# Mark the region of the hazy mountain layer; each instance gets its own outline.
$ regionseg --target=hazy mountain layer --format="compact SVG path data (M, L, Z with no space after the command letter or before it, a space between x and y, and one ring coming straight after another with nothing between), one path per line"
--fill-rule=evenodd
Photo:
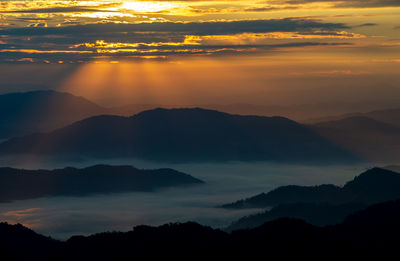
M24 153L39 154L102 157L133 157L151 160L172 161L182 162L187 161L227 161L231 160L250 161L311 162L350 162L359 160L354 155L332 143L306 127L283 117L240 116L214 111L195 108L197 109L157 109L140 113L131 117L109 116L99 116L86 119L49 133L36 134L8 140L0 145L0 153L5 154L20 154Z
M106 113L105 109L81 97L74 96L70 94L51 91L34 91L36 92L14 93L0 95L0 139L18 136L40 131L46 131L65 126L79 120L95 115Z
M339 145L353 152L361 157L374 162L384 162L388 163L397 161L400 154L400 126L379 121L371 118L358 116L338 120L318 123L311 125L312 129L321 135L334 143Z

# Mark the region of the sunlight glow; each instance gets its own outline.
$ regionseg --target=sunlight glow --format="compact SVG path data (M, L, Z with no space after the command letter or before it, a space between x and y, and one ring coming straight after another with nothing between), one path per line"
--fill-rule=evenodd
M118 8L120 9L131 10L137 12L141 12L145 13L150 12L159 12L179 7L180 5L179 3L167 2L168 1L162 2L142 1L124 1L120 7Z

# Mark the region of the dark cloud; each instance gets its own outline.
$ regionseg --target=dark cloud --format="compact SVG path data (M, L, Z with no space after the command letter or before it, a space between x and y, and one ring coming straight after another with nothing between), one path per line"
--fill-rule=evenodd
M3 13L35 13L33 14L40 13L65 13L84 12L104 12L104 10L87 7L77 6L71 6L69 7L55 7L49 8L29 9L25 10L7 11L3 11ZM111 11L106 11L109 12Z
M9 18L16 21L25 21L29 22L34 21L48 21L52 19L48 18L34 18L22 17L19 17L15 18Z
M309 46L343 45L343 43L305 42L298 40L290 40L286 43L273 44L273 38L269 43L263 42L256 44L228 44L223 42L219 45L211 45L206 42L195 44L185 43L186 36L190 35L194 37L226 35L234 35L244 33L262 34L263 33L284 32L299 33L307 35L338 36L337 31L341 31L350 27L342 23L325 23L317 20L305 19L274 19L270 20L251 20L208 22L175 23L171 22L159 23L126 24L104 23L77 25L73 25L61 27L44 27L45 23L36 23L31 25L35 27L11 28L0 30L1 39L4 45L0 47L0 61L13 62L68 61L72 62L81 61L87 61L96 57L114 57L119 58L153 56L200 55L219 55L263 52L280 48L287 48ZM100 39L107 43L128 43L127 47L121 44L117 52L106 52L110 50L94 44ZM149 43L161 43L153 46ZM178 45L162 43L180 43Z
M264 6L262 7L249 7L244 9L244 11L249 12L269 12L273 11L290 10L294 10L299 8L295 6L286 6L282 7L276 6ZM242 11L241 9L240 11Z
M377 26L377 24L375 23L363 23L365 24L361 24L356 27L366 27Z
M6 11L2 11L2 13L30 13L34 14L41 13L66 13L87 12L114 12L116 11L108 10L104 10L104 8L107 8L120 6L120 4L116 3L118 4L106 4L94 6L61 6L42 8L28 9L14 10Z
M259 20L224 21L220 22L205 22L175 23L171 22L130 24L103 23L60 27L36 28L16 28L0 30L0 35L15 35L24 36L47 35L74 35L97 34L103 35L109 33L114 33L157 32L176 32L194 35L220 35L244 33L257 33L280 32L307 32L315 30L327 30L348 29L349 27L342 23L324 23L319 21L306 19L296 19L287 18L283 19Z

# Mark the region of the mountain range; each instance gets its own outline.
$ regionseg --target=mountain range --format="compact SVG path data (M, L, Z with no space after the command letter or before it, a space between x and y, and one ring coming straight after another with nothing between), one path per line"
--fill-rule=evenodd
M227 227L223 229L229 232L237 230L255 228L267 222L282 218L294 218L303 220L315 226L324 226L337 224L343 221L346 217L355 212L366 208L369 205L362 203L344 203L340 204L326 203L291 203L287 204L282 204L259 213L243 217L233 222Z
M69 167L63 169L47 170L31 170L8 168L0 168L0 202L6 202L14 200L19 200L43 197L60 196L83 196L85 195L137 191L152 191L163 188L201 184L204 182L189 175L170 169L144 170L138 169L131 166L122 166L97 165L81 169Z
M129 116L143 111L160 107L160 105L148 104L135 104L116 107L105 107L97 104L83 97L77 96L69 93L50 90L41 90L43 91L20 92L4 94L0 95L0 139L5 139L40 132L46 132L54 130L93 116L102 115L112 115Z
M27 142L25 149L22 144L14 144L8 149L3 149L5 153L30 151L34 153L43 153L47 148L33 150L30 146L43 136L36 133L47 133L66 128L72 130L71 125L75 127L77 122L81 121L99 124L101 118L105 124L115 123L118 116L132 119L131 115L136 114L162 106L171 109L183 106L146 104L136 104L105 108L84 98L67 93L52 91L34 91L22 93L12 93L0 95L0 140L36 134L23 140ZM312 153L307 155L308 151L321 149L321 158L327 157L330 152L332 161L340 161L344 158L357 158L373 162L389 164L397 160L397 156L400 152L400 109L378 110L366 113L352 113L329 117L312 119L301 125L335 146L336 153L324 145L316 145L315 140L311 142L310 147L303 147L307 158L314 158L319 161L319 156ZM308 143L307 139L300 141L304 136L298 136L290 132L291 126L283 126L281 121L277 121L278 117L262 117L270 120L268 128L279 129L290 127L283 135L296 137L298 140L289 140L293 145L286 144L280 135L264 129L266 135L275 135L280 143L280 150L275 143L267 144L271 149L271 155L266 155L265 148L253 147L253 154L245 151L240 155L234 151L239 148L245 150L253 146L258 136L252 139L239 135L227 143L222 142L217 146L226 146L231 152L227 153L216 147L209 147L208 151L215 150L220 151L220 155L209 155L216 160L221 160L222 154L226 155L224 159L235 160L245 160L254 156L254 160L263 160L267 159L280 161L287 156L287 161L303 161L300 155L288 155L298 153L299 143ZM244 104L220 105L210 104L202 107L243 115L249 119L245 114L274 115L290 115L294 111L313 111L314 106L287 107L283 106L260 106ZM165 158L165 153L159 151L164 148L159 148L151 155L143 150L143 146L153 145L148 140L160 141L156 138L140 136L128 137L126 144L136 145L136 148L123 148L117 144L112 145L121 147L120 151L100 149L95 156L135 156L146 159L150 158L161 159ZM194 125L187 118L192 116L189 114L181 119L189 122L186 126L184 122L178 123L164 120L162 124L176 124L164 129L171 132L162 134L166 138L159 145L172 147L170 142L179 145L170 135L178 133L188 135L195 134L189 131L185 133L186 128ZM204 158L201 151L196 155L187 155L192 161L194 157L201 162ZM249 127L236 126L245 132L259 124L252 121ZM204 114L202 121L198 125L207 121L214 123L210 114ZM200 149L193 142L183 149ZM170 154L173 161L182 156L174 152ZM200 142L207 141L209 133L206 131ZM56 135L49 134L44 140L52 140ZM69 148L57 148L63 153L68 153ZM84 148L84 154L94 154L88 148ZM116 128L124 124L120 117ZM344 157L337 157L339 147ZM53 144L46 144L41 143L40 147L53 146ZM233 126L216 125L215 127L228 128ZM131 141L141 139L141 144ZM109 140L101 138L97 143ZM170 109L170 118L175 117ZM193 140L198 140L199 136L193 136ZM157 123L153 123L153 127L158 128ZM210 127L207 131L217 131ZM98 116L97 121L90 118ZM154 120L158 117L153 112ZM248 148L242 144L249 143ZM272 127L275 123L271 120L275 119L276 126ZM111 130L110 135L116 135ZM259 142L264 143L267 138ZM154 133L154 130L145 130ZM131 132L137 131L136 127ZM247 138L242 141L237 139ZM182 157L181 161L187 161ZM105 115L111 116L106 119ZM189 105L194 110L198 110Z
M319 227L297 219L279 219L265 223L254 229L237 230L229 233L190 222L181 224L168 224L157 227L139 226L128 232L109 232L96 234L88 236L74 236L66 241L59 241L41 235L21 225L0 224L0 257L4 260L121 260L129 256L139 259L158 259L189 260L264 259L299 259L304 258L308 260L337 260L344 257L370 260L375 259L396 259L400 257L398 250L398 235L400 231L400 201L396 200L374 205L349 215L342 223L331 226Z
M367 112L361 113L350 113L332 116L323 117L311 119L303 121L304 122L309 124L313 124L323 122L329 122L342 120L348 118L358 117L367 118L380 122L395 126L400 127L400 108L392 108L390 109L385 109L375 110Z
M389 123L364 116L353 116L351 117L332 121L316 123L308 126L318 134L363 158L373 162L384 162L388 163L397 161L400 153L400 119L397 123L394 121Z
M39 132L48 132L68 125L74 122L93 116L105 114L123 116L129 116L144 111L161 107L166 108L199 107L226 112L232 114L273 116L278 115L297 120L303 120L308 117L319 117L325 115L343 113L352 109L366 110L352 104L321 104L280 106L272 105L258 105L242 103L238 104L195 104L179 105L175 104L135 104L121 105L114 107L105 107L97 104L85 98L68 93L50 90L43 90L37 91L10 93L0 95L0 139L4 139ZM318 122L331 120L331 118L318 118L307 122ZM389 115L396 115L395 111ZM388 116L389 120L392 116Z
M222 208L231 208L235 209L246 208L262 208L278 206L282 204L305 203L329 203L333 204L346 203L365 203L370 204L400 198L400 174L389 170L375 167L364 172L347 183L342 187L329 184L314 186L300 186L292 185L279 187L267 193L262 193L252 197L232 203L223 205Z
M224 161L235 160L244 161L248 160L253 161L259 160L268 161L293 162L350 162L358 160L354 155L325 139L308 128L291 120L281 117L243 116L196 108L190 109L158 109L147 111L128 117L105 115L92 117L48 133L39 133L11 139L0 144L0 154L30 154L75 155L93 157L132 157L150 160L169 161Z
M325 226L342 222L348 215L364 208L370 205L377 203L400 198L400 174L385 169L377 168L373 168L356 177L351 181L347 182L342 188L334 185L323 185L307 187L303 186L288 186L280 187L267 193L263 193L247 199L224 205L222 207L230 209L251 208L272 208L260 213L244 217L232 223L226 230L230 231L239 229L252 228L256 227L266 222L279 218L295 218L302 219L313 225Z
M0 139L4 139L36 132L46 131L65 126L74 122L91 116L106 113L105 109L83 98L66 93L51 91L34 91L36 92L14 93L0 95Z

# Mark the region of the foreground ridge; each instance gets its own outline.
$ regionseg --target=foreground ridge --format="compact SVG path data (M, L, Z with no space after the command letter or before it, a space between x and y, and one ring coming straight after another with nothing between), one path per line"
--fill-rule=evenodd
M20 225L9 225L5 223L0 223L0 245L2 257L17 260L22 260L28 257L35 260L123 260L128 256L135 258L173 258L177 260L193 260L237 258L307 258L315 260L323 258L331 260L345 256L363 258L377 258L400 257L397 247L398 242L397 236L400 231L400 199L374 205L364 210L351 215L342 223L334 226L318 227L297 219L280 219L266 223L254 229L240 230L229 233L203 226L192 222L163 225L159 227L139 226L128 232L109 232L86 236L74 236L64 242L42 236Z

